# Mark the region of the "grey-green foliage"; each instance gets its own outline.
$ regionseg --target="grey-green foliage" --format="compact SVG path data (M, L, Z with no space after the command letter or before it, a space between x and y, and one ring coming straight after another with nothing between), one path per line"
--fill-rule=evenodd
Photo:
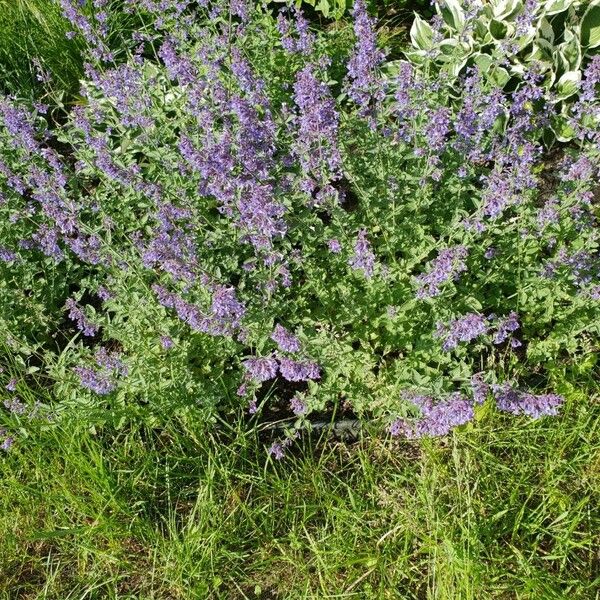
M545 87L553 92L556 103L564 101L576 96L584 63L600 45L600 0L492 0L485 2L478 0L439 0L436 4L437 15L429 23L416 15L410 33L414 49L406 53L409 60L422 67L429 65L446 73L452 80L470 66L478 66L483 74L502 87L514 87L531 68L543 75Z

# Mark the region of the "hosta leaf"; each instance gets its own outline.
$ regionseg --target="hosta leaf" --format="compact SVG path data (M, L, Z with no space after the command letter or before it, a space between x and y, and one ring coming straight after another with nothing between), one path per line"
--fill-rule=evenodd
M564 11L568 9L572 4L572 0L547 0L545 5L544 10L545 15L550 16Z
M405 51L404 54L406 58L414 64L418 65L422 65L426 62L427 58L425 50L416 50L414 51Z
M546 40L553 45L555 37L553 29L549 22L544 18L542 18L539 23L538 28L539 34Z
M567 59L561 51L557 49L553 54L554 69L556 76L560 78L565 72L572 70Z
M594 48L600 46L600 1L598 0L592 2L582 18L581 25L581 45L587 48Z
M416 14L410 31L410 35L413 46L421 50L431 49L433 45L433 37L434 33L432 27L418 15Z
M571 127L567 118L561 115L557 115L553 120L551 124L551 128L555 135L557 140L561 142L567 142L571 140L575 137L576 133L572 127Z
M568 65L570 70L577 70L581 66L582 56L581 46L580 45L578 39L574 38L571 41L562 43L558 47L559 51Z
M495 19L491 19L489 26L489 31L493 38L497 39L497 40L505 38L508 30L507 25L504 23Z
M436 3L436 8L443 18L444 20L449 26L458 31L462 31L465 22L465 18L463 10L458 0L444 0L443 4Z
M502 88L507 84L511 77L509 73L505 68L496 66L490 71L488 78L493 82L499 87Z
M494 0L490 3L492 6L492 10L494 18L500 20L504 20L513 17L522 8L523 4L520 0Z
M442 54L450 56L456 54L459 47L459 41L453 38L443 40L439 45L439 48Z
M494 62L494 61L490 55L481 53L476 53L472 55L473 62L479 67L480 71L484 73L488 71Z
M568 71L560 77L556 85L558 98L563 99L567 98L577 93L581 79L581 71Z

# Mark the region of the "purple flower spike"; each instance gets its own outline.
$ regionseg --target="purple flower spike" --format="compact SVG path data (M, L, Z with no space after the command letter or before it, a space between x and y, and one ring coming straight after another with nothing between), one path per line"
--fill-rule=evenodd
M473 403L459 393L453 393L446 399L436 403L428 396L406 396L421 410L421 416L418 420L411 422L405 419L396 419L389 428L391 435L404 435L409 438L419 438L429 436L434 437L446 435L453 429L472 420L474 415Z
M280 358L280 371L282 376L289 381L302 381L315 380L320 378L320 371L319 367L316 363L308 361L296 361L286 358Z
M274 358L266 357L255 357L243 361L243 365L249 377L255 381L262 382L272 379L277 375L278 369L278 363Z
M335 254L339 254L342 250L342 248L340 242L336 239L331 239L327 241L327 244L329 251Z
M169 349L173 347L174 343L172 339L168 336L161 336L160 341L161 345L163 349Z
M279 324L277 324L270 338L277 343L281 351L293 353L300 351L301 347L299 339Z
M285 457L285 452L282 443L278 442L274 442L269 449L268 454L272 456L277 460L281 460Z
M468 342L486 333L488 329L487 320L481 315L475 313L471 313L452 320L448 324L438 323L435 336L444 339L442 347L444 351L449 351L457 347L459 342Z
M303 414L306 412L307 408L306 404L303 399L296 395L291 399L290 403L290 407L294 414L298 416Z
M4 451L8 452L12 446L14 442L14 438L12 436L8 436L6 431L4 428L0 428L0 449Z
M65 306L69 311L69 318L76 322L78 329L86 336L92 337L97 333L99 328L88 320L80 306L73 299L69 298L66 302Z
M486 399L488 395L490 390L490 386L483 381L483 376L481 372L472 376L471 381L471 386L473 393L473 397L476 404L482 404Z
M530 393L517 390L506 384L501 385L493 385L492 389L499 409L517 415L527 415L535 419L544 416L557 416L559 407L564 403L564 398L555 394L551 394L535 395Z
M337 142L339 122L339 116L336 111L335 102L327 85L319 80L315 74L315 68L309 64L298 73L294 87L294 99L299 111L297 137L294 150L299 160L307 183L306 190L309 194L319 185L324 185L335 179L339 178L341 169L341 157Z
M436 258L430 262L428 272L416 278L419 288L417 292L417 298L421 299L435 297L441 293L440 285L452 279L458 279L459 274L466 270L465 260L468 254L468 250L463 246L455 246L457 247L448 248L441 250Z
M513 311L506 317L499 322L497 326L497 330L493 338L493 344L501 344L515 331L520 327L517 313Z
M349 97L360 107L363 114L367 112L373 99L381 100L383 96L383 90L376 72L377 67L384 60L385 56L383 52L378 50L373 19L368 15L365 0L355 0L353 12L356 41L354 52L348 63L348 73L350 84L348 90Z
M362 271L367 279L369 279L373 276L375 267L375 256L367 239L365 229L360 229L354 248L354 254L349 260L349 264L353 269Z
M81 385L99 395L107 395L116 389L116 385L108 372L97 372L93 369L88 367L75 367L74 371L79 377Z

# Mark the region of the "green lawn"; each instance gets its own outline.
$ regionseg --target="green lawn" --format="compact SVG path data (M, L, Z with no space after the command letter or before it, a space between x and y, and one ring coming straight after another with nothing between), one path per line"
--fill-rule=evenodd
M417 443L366 436L357 444L303 442L289 458L277 464L270 460L256 435L215 425L214 433L193 425L193 415L173 420L156 429L114 430L98 428L93 435L83 420L50 427L28 423L29 437L19 439L11 451L0 457L0 598L93 599L97 598L184 599L207 598L407 598L472 599L501 598L589 600L600 597L600 403L573 392L561 416L536 422L494 415L446 439Z

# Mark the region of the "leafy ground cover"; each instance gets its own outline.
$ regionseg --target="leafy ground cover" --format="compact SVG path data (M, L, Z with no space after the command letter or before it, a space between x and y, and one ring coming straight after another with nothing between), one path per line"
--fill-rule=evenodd
M304 13L280 3L62 0L14 3L15 16L1 22L5 92L0 99L0 507L0 592L7 598L598 598L600 594L599 364L600 304L599 206L600 126L597 2L444 2L414 21L407 45L406 3L341 3L312 2ZM363 424L358 439L334 440L317 425L344 418ZM504 80L485 67L491 61L503 66Z

